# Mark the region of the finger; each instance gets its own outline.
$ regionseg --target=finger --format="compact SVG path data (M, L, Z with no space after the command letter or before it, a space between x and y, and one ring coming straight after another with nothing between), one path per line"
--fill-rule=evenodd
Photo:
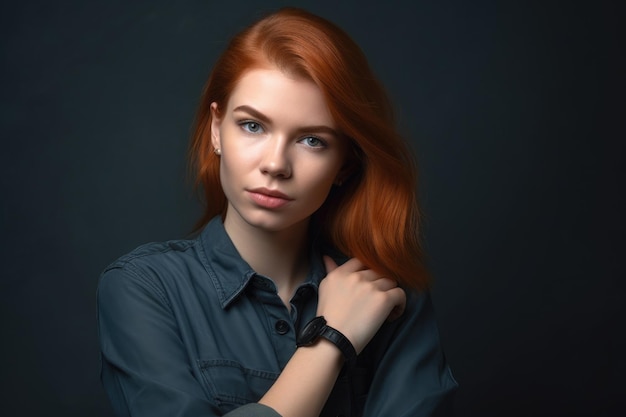
M391 289L396 288L398 285L397 281L388 278L382 277L379 278L372 281L372 282L378 290L383 291L387 291Z
M323 259L326 271L327 275L328 274L338 268L338 266L334 260L330 257L324 254Z
M389 315L386 321L393 321L399 318L403 314L406 307L406 293L401 288L397 287L388 291L388 293L393 300L394 306Z
M380 273L370 269L363 269L355 272L355 274L359 276L363 281L368 281L375 282L379 280L389 280L388 278L384 277ZM398 285L394 285L389 288L392 288Z
M386 321L391 322L395 321L396 320L401 317L403 313L403 309L401 309L401 308L397 306L393 308L386 320Z
M368 269L367 268L358 258L350 258L350 259L339 267L346 271L344 272L354 272L364 270Z
M327 274L328 274L338 268L340 268L343 272L347 273L359 271L367 269L365 265L357 258L352 258L347 261L341 265L337 265L337 264L332 258L327 255L324 255L323 258L326 269Z

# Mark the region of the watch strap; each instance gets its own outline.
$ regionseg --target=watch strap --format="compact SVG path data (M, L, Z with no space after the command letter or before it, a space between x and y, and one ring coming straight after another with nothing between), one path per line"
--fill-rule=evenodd
M296 344L299 347L310 346L316 342L321 337L323 337L335 345L342 353L346 363L352 363L356 360L357 354L355 349L351 342L339 331L327 325L326 319L322 316L318 316L309 321L303 328L298 336Z
M352 363L356 360L357 354L355 349L351 342L339 331L327 325L321 330L320 336L328 340L332 343L336 345L338 349L342 352L346 363Z

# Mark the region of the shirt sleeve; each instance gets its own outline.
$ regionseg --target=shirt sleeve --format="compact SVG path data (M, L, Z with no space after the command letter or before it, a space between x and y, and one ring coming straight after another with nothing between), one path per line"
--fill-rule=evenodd
M97 294L97 315L101 354L101 378L116 415L120 417L211 417L216 416L239 417L281 417L271 408L257 403L249 404L224 414L210 399L195 376L168 300L158 282L144 275L129 264L121 268L113 268L105 272L99 282Z
M407 307L402 317L394 322L388 323L383 327L377 336L378 340L371 346L374 359L377 364L365 406L364 417L381 417L385 416L404 417L447 416L452 414L452 397L457 388L457 384L447 364L441 347L430 296L427 292L418 294L407 291Z

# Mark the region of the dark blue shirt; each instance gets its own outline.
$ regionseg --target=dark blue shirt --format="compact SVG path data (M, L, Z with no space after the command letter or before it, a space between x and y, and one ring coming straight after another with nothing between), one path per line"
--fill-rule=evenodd
M211 221L195 239L152 243L142 246L108 266L100 279L98 289L98 326L102 356L102 380L117 416L164 417L257 416L278 416L271 408L255 404L272 385L296 350L296 333L316 314L318 285L326 274L319 250L313 250L310 270L307 278L293 294L290 312L279 297L272 279L258 274L241 258L224 229L220 218ZM343 369L321 416L414 417L436 415L444 412L457 385L444 359L428 293L407 292L407 308L401 319L384 324L358 358L356 366Z

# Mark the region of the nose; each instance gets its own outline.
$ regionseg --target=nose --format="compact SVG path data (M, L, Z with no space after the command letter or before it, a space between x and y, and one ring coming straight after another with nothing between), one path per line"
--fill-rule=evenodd
M274 138L267 141L260 167L262 173L273 177L284 178L289 178L292 174L291 163L288 151L288 141L280 138Z

